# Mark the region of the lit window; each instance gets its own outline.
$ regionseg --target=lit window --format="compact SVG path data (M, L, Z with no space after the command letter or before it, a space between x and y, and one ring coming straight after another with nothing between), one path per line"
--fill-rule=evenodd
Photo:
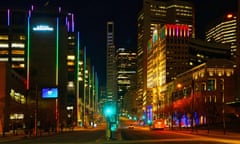
M8 58L0 58L0 61L8 61Z
M8 35L0 35L0 40L8 40Z
M24 58L20 57L14 57L13 56L12 61L24 61Z
M25 44L21 43L12 43L11 46L13 48L24 48L25 46Z
M20 64L12 64L11 67L14 68L24 68L26 66L22 63Z
M24 35L20 35L19 38L19 40L26 40L26 37Z
M8 43L1 43L0 46L0 48L8 48L9 47Z
M2 50L1 52L0 50L0 54L3 55L7 55L8 53L8 51L6 50Z
M12 54L19 55L24 55L24 50L12 50Z
M68 55L67 58L67 60L75 60L75 56L73 55Z
M68 67L69 66L73 66L74 64L74 62L67 62Z
M208 91L212 91L216 90L215 81L214 79L211 79L207 80L207 89Z

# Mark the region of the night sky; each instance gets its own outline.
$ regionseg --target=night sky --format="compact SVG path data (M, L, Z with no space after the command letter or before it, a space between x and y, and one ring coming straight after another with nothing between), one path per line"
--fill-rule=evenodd
M142 4L142 0L0 0L0 6L12 8L13 7L28 7L32 4L38 6L42 6L46 5L50 6L55 5L61 6L65 10L74 13L77 21L76 26L77 30L80 32L81 38L81 47L86 46L87 50L87 54L90 58L95 68L95 70L98 74L100 85L105 85L106 61L106 22L110 20L114 21L115 25L115 39L116 47L136 48L136 39L137 41L136 26L137 14L140 9ZM237 0L192 0L195 6L196 12L196 36L199 38L203 38L206 26L212 22L217 18L229 12L236 12L237 8Z

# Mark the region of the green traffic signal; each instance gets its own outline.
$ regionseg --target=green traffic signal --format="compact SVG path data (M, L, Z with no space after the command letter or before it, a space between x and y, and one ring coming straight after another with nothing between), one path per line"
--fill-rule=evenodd
M107 107L104 111L105 116L110 116L114 113L113 112L111 107Z
M111 102L107 103L105 103L104 107L103 112L105 116L105 117L109 117L115 115L116 115L116 104Z

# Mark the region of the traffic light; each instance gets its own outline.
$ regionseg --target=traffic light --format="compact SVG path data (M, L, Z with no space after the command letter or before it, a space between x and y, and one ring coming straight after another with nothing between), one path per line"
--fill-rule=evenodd
M111 117L115 115L116 115L116 104L112 102L108 102L106 103L105 103L104 107L103 112L106 118L107 117Z
M116 131L117 129L117 124L116 123L112 123L110 129L112 131Z
M113 108L110 106L106 106L104 109L104 115L107 117L111 116L112 114L113 116Z

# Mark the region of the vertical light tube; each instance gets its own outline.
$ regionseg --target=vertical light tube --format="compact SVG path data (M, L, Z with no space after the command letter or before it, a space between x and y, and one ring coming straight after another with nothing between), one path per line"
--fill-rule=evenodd
M27 116L28 118L28 111L27 113L28 107L28 100L30 80L30 67L29 69L30 65L30 20L31 16L30 13L31 14L29 10L29 16L28 14L27 21L27 48L25 48L26 58L27 62L26 60L26 110L24 114L25 119ZM25 121L26 123L26 118Z
M59 62L59 19L57 16L56 25L56 86L58 86L58 76Z
M88 104L90 109L91 107L91 88L92 82L91 81L91 77L90 68L88 71Z
M32 4L31 6L31 10L33 11L34 10L34 6Z
M77 120L77 124L79 124L80 118L80 107L79 103L80 105L79 100L79 68L80 64L79 66L80 58L80 34L78 31L77 36L77 48L76 53L77 57L76 62L76 104Z
M27 68L27 76L26 89L29 90L29 85L30 75L29 77L30 71L30 67L29 69L30 65L30 59L29 61L30 57L30 13L29 11L29 15L27 19L27 64L26 62Z
M94 106L95 98L95 74L94 76L95 73L94 66L92 66L92 108L94 113L95 109L95 104Z
M84 106L83 111L84 111L83 114L83 121L84 123L83 123L85 127L85 122L86 106L86 89L85 85L86 81L86 45L84 48L84 60L83 65L84 63L83 67L84 65L83 74L83 85L84 95L83 102L84 100L83 105L84 103L83 108Z
M57 16L56 23L56 87L58 87L58 76L59 60L59 19ZM58 132L59 124L59 118L58 103L58 98L56 98L56 109L55 107L56 115L56 129Z
M68 20L67 25L67 29L68 33L70 30L70 26L68 25L70 25Z
M61 9L62 11L61 7L58 7L58 12L61 13Z
M67 29L68 33L69 31L69 26L68 21L68 17L66 15L65 22Z
M72 32L74 32L74 24L75 26L74 21L74 14L72 14Z
M97 107L98 101L98 93L99 93L98 89L99 91L98 87L99 83L98 85L98 76L96 71L95 76L95 105L96 111L99 112L99 111L96 110L99 110Z
M7 12L8 17L7 21L7 25L10 26L10 9L8 9Z

